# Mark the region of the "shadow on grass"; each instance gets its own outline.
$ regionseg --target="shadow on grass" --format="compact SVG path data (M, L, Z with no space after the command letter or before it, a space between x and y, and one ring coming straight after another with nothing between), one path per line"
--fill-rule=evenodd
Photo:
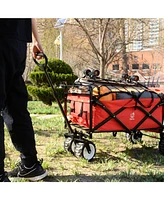
M109 155L111 154L107 152L99 152L101 153L96 153L96 158L95 156L92 162L89 162L94 164L97 163L102 163L107 162L111 160L118 162L122 161L123 159L119 157L113 155Z
M44 130L35 130L35 134L40 136L51 137L52 135L56 135L64 138L65 131L60 131L52 130L54 131Z
M160 166L163 165L164 165L164 156L160 154L159 150L157 148L153 147L148 147L144 146L140 148L134 148L130 149L126 148L126 150L122 152L134 159L139 161L143 163L151 164Z
M54 134L56 134L56 131L52 131L42 130L35 130L35 134L41 136L50 137Z
M128 146L125 150L119 151L119 153L114 155L110 155L110 152L102 152L96 153L96 157L95 157L93 162L96 163L103 163L107 161L112 160L118 163L118 162L123 161L125 162L124 157L119 154L122 153L128 156L129 161L133 162L137 161L138 164L138 161L141 165L146 164L152 164L155 166L164 166L164 156L160 154L158 148L152 147L148 147L143 145L142 147L138 147L128 148Z
M83 174L77 175L59 176L60 175L54 176L49 176L44 179L43 178L43 182L164 182L164 175L160 173L154 174L152 173L145 175L132 174L125 172L121 172L120 174L112 175L99 175L87 176Z

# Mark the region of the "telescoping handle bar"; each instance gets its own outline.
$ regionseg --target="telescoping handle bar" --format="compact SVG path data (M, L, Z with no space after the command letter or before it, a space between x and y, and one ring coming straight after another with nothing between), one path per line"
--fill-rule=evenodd
M37 56L39 56L43 57L45 62L42 64L37 61L37 59L33 58L33 59L37 66L41 67L44 70L47 80L53 91L53 95L57 102L59 106L63 116L70 132L73 133L73 130L68 120L63 108L58 96L58 95L54 87L50 76L46 69L47 69L48 61L48 60L47 56L43 53L38 53Z

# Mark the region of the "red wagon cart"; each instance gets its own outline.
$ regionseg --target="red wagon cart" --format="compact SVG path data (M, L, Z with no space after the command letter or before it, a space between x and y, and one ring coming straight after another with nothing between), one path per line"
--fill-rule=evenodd
M130 141L134 143L142 138L143 132L141 131L147 131L149 137L149 132L156 132L159 136L159 150L164 156L163 112L164 94L159 88L158 91L152 90L139 83L136 77L130 77L127 75L123 76L123 80L117 81L99 78L97 69L96 71L85 70L85 77L77 79L65 94L64 108L62 107L52 83L49 75L46 71L47 62L43 67L49 83L53 90L54 96L56 98L62 113L65 120L65 124L69 132L65 134L64 148L72 153L77 157L82 157L89 161L92 160L96 153L96 146L91 140L94 133L99 132L111 132L115 137L120 132L125 132Z

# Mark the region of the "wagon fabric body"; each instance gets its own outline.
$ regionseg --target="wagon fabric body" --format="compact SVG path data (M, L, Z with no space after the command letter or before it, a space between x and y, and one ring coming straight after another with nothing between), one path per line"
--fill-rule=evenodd
M82 128L87 128L89 133L105 131L106 132L117 132L124 131L130 133L139 130L148 130L148 131L161 133L163 130L163 93L158 88L158 93L139 84L115 82L111 81L91 80L80 79L74 86L70 88L67 96L67 100L70 101L70 111L69 118L73 124L78 125Z

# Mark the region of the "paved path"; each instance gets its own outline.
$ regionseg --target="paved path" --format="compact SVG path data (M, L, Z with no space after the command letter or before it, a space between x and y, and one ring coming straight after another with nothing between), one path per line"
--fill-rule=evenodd
M32 114L29 116L33 117L32 116L36 117L40 119L46 119L60 116L62 115L52 114Z

